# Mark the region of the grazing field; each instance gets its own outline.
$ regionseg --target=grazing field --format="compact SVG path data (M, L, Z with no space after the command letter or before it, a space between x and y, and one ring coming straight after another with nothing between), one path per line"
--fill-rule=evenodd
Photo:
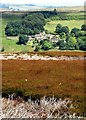
M69 97L73 99L75 104L75 109L73 109L76 113L83 114L81 113L85 112L83 106L84 102L84 64L85 66L84 61L80 60L74 61L51 61L53 60L48 61L44 61L40 60L36 61L35 60L31 61L27 60L28 61L20 60L6 60L8 61L3 60L2 62L3 68L2 66L2 71L3 85L2 83L3 94L5 95L9 93L16 92L17 90L21 90L23 92L24 96L35 95L44 96L52 96L52 95L56 96L60 98Z
M17 37L12 37L12 39L10 39L6 38L4 31L5 27L7 22L11 20L6 19L8 20L4 19L2 19L2 45L4 48L6 53L7 52L21 52L19 51L23 52L27 52L31 51L29 52L33 51L33 48L29 45L27 43L26 47L25 45L21 46L22 45L18 45L15 43L19 40L18 39ZM80 28L84 21L82 20L79 21L75 20L65 21L67 20L62 21L54 20L56 21L52 21L46 24L45 29L46 29L50 32L54 32L55 30L56 25L59 23L63 24L61 25L65 25L69 26L70 30L74 27Z
M6 53L7 52L16 52L20 51L23 52L21 51L25 52L31 50L29 51L33 51L31 47L32 46L27 45L26 46L22 45L24 46L18 45L15 43L18 42L18 37L13 37L10 39L6 38L5 33L5 31L4 31L7 23L12 21L16 21L21 20L21 16L17 14L13 17L12 16L10 17L6 17L2 15L2 45L4 48Z
M64 26L68 26L70 31L71 31L72 28L77 27L75 28L80 28L83 23L84 25L84 20L52 20L45 25L45 29L52 33L54 32L57 25L58 24L60 23L61 24Z

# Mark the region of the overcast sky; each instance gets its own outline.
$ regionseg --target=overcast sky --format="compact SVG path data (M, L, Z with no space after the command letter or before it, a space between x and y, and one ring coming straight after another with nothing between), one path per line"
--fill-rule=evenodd
M41 5L45 5L48 6L46 5L53 6L75 6L84 5L84 1L86 0L0 0L0 3L8 3L21 4L32 4Z

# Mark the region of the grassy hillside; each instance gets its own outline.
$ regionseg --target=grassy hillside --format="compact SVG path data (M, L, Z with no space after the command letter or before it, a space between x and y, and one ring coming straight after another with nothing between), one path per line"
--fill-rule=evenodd
M2 45L4 48L6 53L7 52L16 52L14 51L18 52L23 51L28 51L26 52L31 51L29 52L33 51L33 49L28 43L26 46L22 45L24 46L18 45L15 43L18 41L18 37L13 37L11 40L6 38L5 33L4 31L7 23L11 21L18 21L20 20L21 22L21 18L22 14L25 14L20 12L19 13L15 12L12 13L6 13L2 15ZM54 20L50 20L50 21L46 23L45 28L46 29L50 32L53 33L55 30L56 25L59 23L63 25L64 26L68 26L70 30L75 27L80 28L81 26L84 22L84 20L57 20L57 18L55 19L54 17ZM68 13L68 15L74 15L72 16L77 15L75 16L83 15L83 13L79 13L80 12L76 13Z
M32 51L32 50L31 46L27 45L25 46L17 45L16 42L18 41L18 37L10 37L13 39L10 39L6 38L5 34L5 30L4 32L6 26L8 22L15 21L21 21L21 13L19 14L16 13L16 14L12 16L12 14L6 14L4 15L3 13L2 18L2 45L4 48L6 53L7 52L13 52L17 51L15 52L24 51L22 52L26 51L30 51L28 50Z
M84 6L72 6L68 7L61 7L57 8L57 11L64 12L77 12L84 11Z
M84 20L52 20L45 25L45 29L49 30L48 31L53 33L54 32L56 27L58 23L62 24L64 26L68 26L70 30L75 27L78 28L80 28L83 23L84 25Z

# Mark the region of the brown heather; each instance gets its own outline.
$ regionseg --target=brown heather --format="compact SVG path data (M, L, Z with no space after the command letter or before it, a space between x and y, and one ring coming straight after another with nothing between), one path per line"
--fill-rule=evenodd
M73 99L76 106L76 109L72 109L78 113L83 113L84 95L84 71L85 73L84 68L86 66L85 61L81 60L65 61L56 61L48 60L50 61L36 60L6 60L8 61L4 60L2 62L3 67L2 68L2 79L3 77L2 83L3 93L7 92L11 90L12 90L14 93L17 88L23 91L24 91L24 96L34 95L47 96L53 96L51 95L57 96L62 98L67 97L69 97Z

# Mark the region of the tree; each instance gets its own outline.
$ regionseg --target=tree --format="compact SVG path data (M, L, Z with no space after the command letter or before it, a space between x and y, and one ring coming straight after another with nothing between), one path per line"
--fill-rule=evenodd
M42 43L42 49L44 50L48 50L52 48L52 43L48 40L44 40Z
M86 51L86 42L83 42L80 46L80 50L82 50Z
M63 40L67 39L66 38L66 34L63 32L61 33L60 34L60 38Z
M73 28L71 31L71 34L75 33L74 34L76 38L77 31L78 32L81 30L77 28Z
M3 46L2 49L0 51L3 52L5 52L3 51L5 50Z
M36 46L34 51L36 51L36 52L40 50L41 49L40 46Z
M55 32L58 34L59 34L63 31L61 31L62 29L62 25L61 24L57 24Z
M65 33L67 36L69 32L69 28L67 26L63 26L60 24L59 23L56 27L56 28L55 32L60 35L63 33Z
M34 28L34 32L35 34L39 34L41 32L36 28Z
M15 28L11 27L7 29L5 29L5 34L8 36L17 36L19 34L19 30L16 26Z
M66 49L70 50L74 50L76 47L77 41L75 37L69 36L68 36L66 40Z
M42 30L44 30L44 28L43 28L45 24L45 20L43 14L39 13L33 13L29 14L24 17L22 22L23 26L27 27L25 28L31 28L29 29L34 30L36 28L41 31Z
M18 44L22 45L21 44L27 45L26 44L28 41L28 37L24 35L20 35L19 38Z
M57 12L56 8L55 7L54 12Z
M57 15L57 12L56 7L53 12L54 12L54 15Z
M63 26L61 29L61 31L67 35L69 32L69 28L67 26Z
M59 49L62 50L66 50L66 42L65 44L64 40L60 40L59 43Z
M83 31L79 30L80 31L76 32L75 36L78 37L84 36L85 34Z
M35 33L33 32L35 31L30 29L29 34L30 35L34 35Z
M83 31L86 31L86 24L83 24L81 27L82 32Z
M8 36L18 36L20 34L28 35L32 35L37 34L44 30L45 21L44 16L42 13L31 13L29 14L23 16L25 17L22 17L21 22L17 21L18 22L9 22L6 26L5 30L5 34Z
M9 22L6 27L5 30L5 34L8 36L15 36L19 35L20 26L22 26L17 22Z
M86 38L82 36L78 38L77 37L78 46L79 44L79 49L82 50L86 51L86 40L85 42Z

